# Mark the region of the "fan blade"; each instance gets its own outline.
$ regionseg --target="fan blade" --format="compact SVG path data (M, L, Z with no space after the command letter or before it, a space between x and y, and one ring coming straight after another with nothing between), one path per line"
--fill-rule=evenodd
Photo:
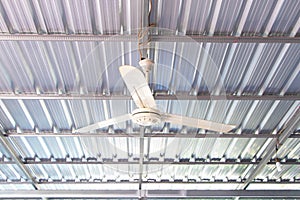
M75 132L79 133L83 133L98 129L104 127L115 124L126 121L131 119L131 114L126 114L116 117L112 118L93 124L83 127L79 129L75 130Z
M222 132L228 132L234 128L236 127L234 125L230 125L214 122L206 120L196 119L198 118L193 118L177 115L166 113L168 114L163 114L164 118L164 121L176 124L182 125L199 128L213 131Z
M135 67L127 65L125 65L118 68L122 77L137 107L142 108L152 108L156 109L156 104L149 86L146 80L144 75L140 70Z

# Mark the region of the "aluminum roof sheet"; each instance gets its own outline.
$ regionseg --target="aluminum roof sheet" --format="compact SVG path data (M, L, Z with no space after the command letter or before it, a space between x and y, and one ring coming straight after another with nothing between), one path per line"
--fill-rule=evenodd
M37 128L42 131L52 131L54 125L61 131L69 129L73 126L77 128L113 117L132 112L133 108L126 101L116 100L107 101L97 100L69 100L62 113L61 107L66 103L62 104L61 100L45 100L45 104L49 105L49 111L42 109L40 100L2 100L5 107L9 112L17 125L22 130L34 130ZM161 101L158 102L158 108L162 107L164 111L180 115L234 124L243 131L249 131L252 133L257 129L263 133L270 132L278 127L282 126L286 119L284 117L287 112L299 105L298 101L226 101L215 101L199 102L195 100L179 100L175 101L165 102L169 105L165 108ZM125 130L129 125L124 122L114 125L114 130ZM5 128L11 127L11 123L7 119L5 124L1 125ZM225 115L233 109L236 114L230 116ZM155 130L159 130L165 124L161 123ZM49 112L51 115L50 119L47 119ZM5 119L5 113L2 113L3 118ZM136 124L133 128L137 128ZM103 129L108 130L107 127ZM59 122L57 124L53 122Z
M182 181L188 181L188 179L193 179L198 182L200 179L210 181L215 178L222 180L226 180L227 178L238 179L242 173L246 170L247 166L242 165L235 167L223 165L217 166L219 165L199 165L173 166L175 165L169 166L160 166L153 165L149 166L145 166L145 173L147 174L147 178L156 180L158 177L161 179L177 181L181 180Z
M1 32L8 33L51 33L88 34L112 34L119 33L123 31L129 31L136 29L140 26L140 19L142 15L142 10L136 8L141 8L142 2L135 0L129 3L123 0L121 1L114 0L110 1L103 0L99 1L79 1L81 0L72 1L60 0L47 3L42 1L30 1L26 0L19 4L17 1L3 1L1 6L4 11L1 16Z
M62 164L58 165L30 165L29 167L32 171L33 175L39 179L47 180L49 176L53 180L59 180L63 179L67 181L78 181L84 179L88 181L91 180L97 180L101 181L106 182L110 180L129 181L129 180L138 179L138 165L122 165L124 164L116 165L112 165L106 164L99 166L99 164L91 164L87 165L77 164Z
M207 0L196 1L196 0L183 2L167 0L158 0L154 7L154 15L150 18L160 27L196 34L213 31L214 34L224 34L229 35L236 33L238 27L242 27L241 32L245 34L252 34L259 35L264 33L274 35L274 34L287 35L291 34L292 29L287 28L296 25L298 17L299 1L254 1L244 2L233 0L220 2L216 2ZM6 33L57 33L80 34L104 34L123 33L123 31L130 33L131 31L140 27L143 8L141 1L108 1L104 0L87 2L78 0L74 1L61 0L48 3L36 1L31 2L27 0L19 4L14 1L3 1L1 5L3 11L0 18L1 32ZM208 30L208 26L214 26L214 30ZM246 20L243 20L243 15L245 15ZM268 22L271 27L269 31Z
M261 35L265 34L269 35L290 35L292 30L287 28L293 26L297 23L298 18L299 2L297 1L258 1L238 1L234 0L224 1L217 1L203 0L199 1L195 0L191 1L183 1L181 4L180 1L164 0L160 0L157 4L156 12L152 19L153 21L157 21L159 26L162 27L189 33L194 34L205 34L210 33L209 27L216 26L213 30L213 34L230 35L240 34L249 35ZM272 22L270 30L266 29L268 23ZM295 33L300 33L297 29ZM274 13L274 16L270 16Z
M16 164L0 164L1 166L1 179L2 181L7 179L12 180L20 180L21 178L26 179L26 177L19 168Z
M270 160L262 167L263 160L276 142L276 137L290 128L285 126L299 106L300 102L287 96L298 97L300 90L300 51L298 39L300 28L300 2L291 0L280 1L238 0L219 1L203 0L157 0L148 5L138 0L95 0L91 1L71 0L42 1L34 0L15 1L1 0L0 5L0 32L4 39L0 41L0 124L1 133L0 156L0 190L34 190L35 184L42 190L134 190L140 187L144 189L225 189L229 190L266 188L287 189L299 189L299 138L288 138L280 147L277 153L270 153ZM119 74L118 67L127 64L139 67L140 54L149 56L155 63L150 75L150 87L154 94L169 94L175 96L182 93L196 96L187 100L156 100L160 111L236 125L237 127L229 133L234 136L247 134L247 137L215 137L219 133L167 123L162 123L145 129L145 134L155 134L155 137L136 137L141 131L139 126L129 121L96 130L90 134L107 134L106 137L77 135L71 134L78 128L133 111L136 107L133 101L128 99L71 99L72 95L123 95L128 97L128 92ZM196 42L188 36L208 37L212 38L238 36L252 38L252 42ZM172 42L163 39L147 42L138 41L138 35L145 35L150 30L155 36L180 36ZM261 100L227 100L226 95L244 97L272 95L275 99ZM197 94L225 95L223 100L197 100ZM293 42L254 42L261 36L266 39L282 37ZM294 137L298 137L300 125L298 120L290 131ZM274 162L276 157L280 158L283 170L279 173ZM137 29L149 22L158 29L148 27L142 33ZM57 99L37 99L48 94L57 95ZM55 36L68 36L69 41L59 40ZM73 40L77 36L85 36L85 41ZM244 184L254 174L254 182L250 180L249 187ZM10 99L1 97L11 95L20 98ZM71 98L61 99L59 95L65 95ZM195 138L205 133L209 137ZM147 6L153 8L148 16ZM21 99L33 95L35 99ZM25 37L32 36L30 40L21 40ZM95 36L105 39L96 41ZM69 134L61 137L60 132ZM275 97L286 97L280 100ZM132 38L126 39L129 34Z
M64 184L59 184L51 183L49 184L41 184L41 189L46 190L116 190L120 191L125 190L135 190L138 185L138 183L132 184L134 183L117 183L119 184L114 183L110 183L92 184L83 183L85 184L75 183L74 184L70 183Z
M33 186L30 184L0 184L0 190L15 190L13 191L22 190L34 190Z
M3 144L1 144L0 147L0 155L3 161L5 159L10 159L10 156L8 152L7 151L7 150Z
M290 93L297 92L299 68L299 44L262 44L258 45L252 44L211 44L185 43L170 44L158 43L154 50L158 50L155 67L153 73L152 83L158 90L187 91L198 88L197 92L213 92L217 89L229 93L237 92L239 94L248 93L246 94L264 93L283 94L288 91ZM42 92L72 91L76 92L83 91L95 93L123 91L123 84L117 70L118 66L125 64L137 66L138 56L136 45L128 43L122 47L122 44L114 42L97 43L93 42L58 42L2 41L0 46L1 50L0 60L2 64L12 66L8 68L1 68L2 72L7 75L1 78L2 92L36 92L37 89ZM233 56L223 57L219 56L233 53ZM207 61L199 62L199 58ZM196 73L200 77L195 77Z

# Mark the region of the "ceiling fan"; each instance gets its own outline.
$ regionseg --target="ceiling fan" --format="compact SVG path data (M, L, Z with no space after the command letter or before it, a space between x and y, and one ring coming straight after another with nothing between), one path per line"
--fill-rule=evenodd
M134 110L131 114L122 115L89 125L75 130L75 132L88 132L111 125L130 120L142 126L149 126L157 124L161 122L166 122L209 130L219 132L228 132L236 127L233 125L224 124L211 121L194 118L178 115L167 113L163 113L158 110L147 80L142 71L137 68L133 66L128 65L124 65L119 67L120 74L124 81L131 95L133 100L138 108ZM146 75L149 70L150 70L153 63L150 59L144 59L139 62L140 65L144 67Z

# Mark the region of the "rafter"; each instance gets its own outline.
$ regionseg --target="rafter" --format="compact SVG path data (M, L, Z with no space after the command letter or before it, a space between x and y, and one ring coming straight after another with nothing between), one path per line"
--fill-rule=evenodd
M141 134L135 132L131 133L114 133L112 134L107 132L89 133L73 133L69 131L63 131L59 133L49 132L41 132L37 133L33 131L25 131L21 133L21 134L14 131L9 131L8 133L7 131L5 137L33 137L31 136L40 137L128 137L130 138L135 137L139 137L140 135ZM251 134L247 133L237 134L234 133L230 134L222 134L210 133L206 134L190 133L186 134L176 133L171 133L173 132L167 133L154 132L150 133L147 133L143 136L147 138L149 137L154 138L177 138L175 137L182 138L259 138L263 139L274 138L278 138L278 135L272 134L273 133ZM289 136L289 138L300 138L300 134L298 133L294 133Z
M169 35L151 35L151 42L190 42L194 41L198 42L217 43L300 43L299 37L279 36L268 37L256 36L218 36L196 35L192 35L188 34L184 36L173 35L167 34ZM0 34L0 41L94 41L101 42L105 41L116 42L137 42L138 34L124 35L91 35L87 34L83 35L77 34L50 34L46 35L38 34Z
M285 126L285 128L281 134L279 134L279 138L277 139L273 139L267 147L265 151L264 156L257 166L254 169L249 175L247 179L243 185L241 189L246 189L248 186L255 178L261 171L270 160L274 154L275 152L275 148L277 143L282 144L287 140L294 130L298 127L300 120L300 107L297 107L297 108L294 113L288 121Z
M246 197L277 198L286 198L287 193L292 198L300 198L300 190L270 190L266 191L262 190L213 190L142 190L142 196L150 198L186 198L209 197ZM56 190L54 193L53 190L44 190L40 191L1 191L0 198L25 198L23 197L32 198L82 198L80 197L89 198L139 198L141 194L138 190L79 190Z
M300 100L300 94L278 95L257 95L253 94L249 95L234 95L230 94L217 96L217 95L202 94L200 95L191 95L186 92L179 92L175 95L167 94L167 91L162 92L158 91L154 91L154 98L157 100L275 100L287 100L291 101L296 100ZM133 97L127 95L117 94L111 93L110 95L94 94L70 94L48 93L47 94L23 93L17 94L7 93L0 94L0 99L7 100L129 100Z
M16 164L24 174L29 181L29 182L34 188L34 189L38 190L39 188L39 187L34 180L34 178L30 173L28 169L27 169L25 165L20 158L18 154L13 147L9 142L5 136L4 137L3 130L0 130L0 141L1 145L5 148L15 165Z

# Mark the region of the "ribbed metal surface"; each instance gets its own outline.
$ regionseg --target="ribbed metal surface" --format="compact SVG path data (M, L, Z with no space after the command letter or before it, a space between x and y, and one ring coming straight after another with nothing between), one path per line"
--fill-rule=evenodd
M184 41L177 38L174 42L158 40L147 45L134 40L110 39L103 41L62 41L0 40L0 93L21 95L58 94L69 95L76 94L129 95L117 67L123 65L137 66L141 56L150 57L155 63L150 75L149 84L154 94L170 94L174 97L181 92L192 95L211 94L216 96L224 94L224 100L157 100L158 108L164 112L236 125L235 129L227 134L280 134L286 129L285 124L293 113L300 105L300 101L284 100L226 100L226 94L241 96L254 95L298 95L300 91L300 47L298 43L255 42L256 36L273 37L298 38L300 23L300 2L291 0L270 0L266 1L252 0L220 0L216 1L204 0L181 1L177 0L153 0L151 6L140 0L98 0L92 1L70 0L43 1L33 0L15 1L4 0L0 1L0 34L11 36L16 34L21 38L25 33L33 37L54 36L60 34L70 36L103 36L112 35L116 38L126 35L137 37L138 30L147 21L159 28L151 30L153 34L184 36L188 34L210 37L219 36L246 36L253 37L253 42L242 43L238 41L229 43L198 43L187 36ZM51 190L72 189L70 190L107 189L126 190L138 188L139 182L171 182L167 184L143 184L143 189L231 189L244 188L241 182L252 176L254 165L241 161L255 162L257 166L263 158L265 150L274 138L195 138L197 134L213 132L169 123L162 123L146 129L146 133L178 134L178 137L130 137L130 133L140 134L140 127L131 121L123 122L96 130L92 133L123 134L127 137L31 136L22 136L22 132L41 133L72 132L76 129L117 116L132 112L136 107L132 100L60 99L7 99L0 99L0 127L3 140L7 139L11 146L0 145L0 190L33 190L33 186L24 182L38 181L40 189ZM283 144L279 144L280 148L276 155L270 155L273 160L277 157L281 159L283 171L278 172L274 163L266 165L255 178L256 184L251 183L249 188L255 188L260 181L276 181L276 187L288 187L278 182L300 180L298 163L294 165L283 163L288 160L299 161L299 138L290 138ZM28 180L23 170L23 164L35 180ZM21 134L16 137L4 135L6 131ZM20 159L19 163L9 159L14 154ZM195 184L171 184L174 182L198 182ZM214 161L221 162L237 162L233 164L213 164ZM197 183L205 182L219 182L221 183L203 185ZM150 17L148 15L147 5L152 8ZM146 32L139 32L140 37L146 35ZM112 184L121 180L127 183ZM184 134L191 137L179 138ZM19 184L9 184L14 180ZM232 180L238 182L228 184Z
M220 180L226 180L229 176L233 179L238 179L241 173L242 173L246 170L247 166L241 166L233 167L229 165L228 166L224 165L220 166L216 165L201 165L187 166L189 165L183 166L164 166L166 167L160 166L153 165L149 166L145 166L146 173L148 179L153 179L155 180L159 178L166 180L181 181L187 181L188 179L196 181L200 181L200 179L206 180L211 182L215 177Z
M238 1L234 0L226 1L209 1L205 0L197 1L170 1L159 0L155 6L155 15L151 18L152 22L156 22L159 27L177 30L184 33L195 34L200 34L229 35L241 34L246 35L288 35L298 33L297 29L295 33L291 33L292 29L287 27L292 27L296 25L299 17L299 1Z
M274 35L278 34L278 35L282 34L283 35L289 33L290 31L288 27L292 27L297 23L296 20L298 20L299 18L300 3L299 1L286 1L282 6L275 21L273 26L271 30L271 33L274 33ZM298 19L297 19L297 15L298 15Z
M270 14L271 14L273 10L276 3L276 1L274 0L270 0L272 1L253 1L253 2L248 15L247 18L244 28L244 34L253 34L255 35L260 34L265 31L265 24L268 22ZM256 23L253 22L258 22Z
M0 119L1 125L4 129L12 129L16 128L13 126L15 126L14 122L11 122L9 118L9 117L6 116L5 111L7 111L6 106L4 109L6 110L4 111L1 105L0 112L0 117L1 115ZM3 102L1 102L2 104L3 106Z
M62 164L58 165L30 165L29 167L34 175L37 179L42 180L47 180L49 176L53 180L59 180L63 179L73 181L85 180L89 181L93 180L97 180L105 182L114 180L127 181L131 180L138 179L138 165L123 165L125 164L117 165L111 165L105 164L100 166L95 164L85 165L79 164L65 165Z
M113 100L108 101L104 100L68 100L67 104L64 100L45 100L46 110L41 107L41 103L37 100L3 100L6 107L18 126L22 130L34 130L37 128L42 131L53 131L52 127L54 126L62 131L74 127L78 128L113 117L132 112L134 108L131 101ZM199 102L195 100L161 101L158 101L158 108L162 108L161 111L180 115L226 123L234 124L243 131L247 131L253 134L257 128L263 133L270 132L276 128L280 124L284 123L284 116L293 105L297 105L297 101L251 101L203 101ZM113 125L113 129L125 131L127 127L125 122ZM160 130L164 124L162 122L153 129ZM3 127L11 127L7 118ZM231 112L235 112L230 116L226 115ZM101 130L107 130L108 126ZM177 126L173 128L181 128ZM3 117L6 114L2 113ZM180 131L175 129L175 132ZM133 126L137 128L138 126Z
M118 159L124 159L126 160L140 157L139 156L139 138L114 137L110 138L100 137L84 137L80 138L76 137L33 137L17 137L12 139L12 143L13 141L19 148L18 150L20 155L24 158L34 158L34 157L50 159L51 156L55 159L73 158L78 159L86 158L91 158L99 160L108 159L106 160Z
M53 125L55 125L60 129L68 129L72 126L73 122L73 121L70 114L70 107L68 103L66 101L62 100L60 101L46 101L45 103L48 109L48 111L50 115L53 122Z
M216 34L220 34L221 35L226 34L224 35L229 35L233 34L231 30L235 30L235 27L237 23L237 19L239 18L240 11L241 12L244 1L228 0L230 1L223 1L221 6L220 11L218 14L218 19L217 21L215 30Z
M300 72L298 65L299 65L299 60L300 50L299 46L291 45L288 50L286 54L286 57L283 58L280 64L280 67L278 68L266 90L267 93L276 93L280 92L280 89L283 88L286 83L291 75L295 74L299 74Z
M1 174L1 179L4 180L10 179L11 180L20 180L22 178L26 178L24 174L20 171L17 165L13 164L0 164L1 173L0 176Z
M270 179L277 180L281 178L285 180L293 181L295 179L299 179L299 167L291 165L282 165L282 171L280 172L279 173L275 165L269 165L264 168L264 169L257 177L257 179L261 179L263 180Z
M121 183L115 184L116 183L92 184L78 184L74 183L62 184L57 184L53 183L55 184L41 184L41 189L46 190L117 190L121 192L123 191L121 190L134 190L138 187L138 183L132 184L125 183Z
M8 153L6 148L4 147L6 146L0 145L0 155L2 159L10 159L11 155L8 154L10 153Z
M0 184L0 190L16 190L14 191L21 190L34 190L34 189L31 184Z
M299 159L300 157L300 148L299 150L300 144L300 140L298 139L288 139L286 143L283 146L278 153L278 156L281 157L285 157L289 159Z
M212 2L207 0L195 1L168 1L159 0L152 6L153 14L150 19L160 27L179 31L184 33L201 34L213 31L213 34L231 35L236 33L238 26L242 27L242 33L248 35L260 35L264 34L277 35L287 35L291 34L291 27L296 24L299 16L299 1L242 1L232 0L228 1ZM135 0L130 2L123 0L119 1L115 0L111 1L102 0L98 1L79 1L59 0L48 3L41 1L31 1L27 0L20 3L13 1L2 1L1 6L0 29L2 33L38 33L43 34L47 33L90 34L117 34L125 32L130 33L140 27L143 10L143 6L142 2Z
M19 4L15 1L3 1L1 4L2 9L0 21L1 32L6 33L38 33L43 34L47 33L54 34L52 33L85 34L117 34L125 31L129 33L135 30L141 26L141 21L139 20L142 16L142 2L136 0L128 2L124 0L120 1L115 0L111 1L102 0L98 1L78 1L60 0L47 3L42 1L32 1L26 0Z
M1 51L0 60L3 65L12 66L9 68L0 68L5 75L1 80L2 91L35 92L37 88L42 92L55 92L59 90L63 92L68 91L74 91L79 92L80 88L84 91L95 92L109 91L119 87L116 83L120 78L118 76L108 82L108 74L118 74L117 67L123 64L137 65L138 60L137 43L124 45L124 48L121 43L109 42L102 43L92 42L55 42L51 43L47 42L36 42L28 41L12 42L1 42ZM124 59L123 63L120 61Z
M279 94L283 92L293 93L298 91L298 79L299 73L298 58L300 54L298 44L293 44L286 46L275 44L267 44L260 46L253 44L240 44L236 45L222 44L185 44L181 43L175 44L158 43L155 48L159 53L153 58L156 64L152 73L153 77L151 81L155 90L179 91L211 92L218 90L229 92L235 92L239 94L272 93ZM5 76L0 79L3 92L36 92L37 88L40 92L75 91L73 92L111 93L123 90L123 83L118 75L118 66L128 64L137 66L138 56L136 45L131 43L123 44L106 42L102 44L93 42L55 42L51 43L41 42L1 42L1 51L0 60L3 65L11 68L1 68ZM111 73L116 75L108 78ZM259 56L255 57L257 52Z
M15 120L16 124L24 129L31 130L34 128L34 125L30 122L20 104L21 101L16 101L18 100L12 101L7 101L3 100L4 103L8 109L10 114L12 115L14 120Z
M219 159L223 158L232 159L236 159L240 158L245 159L252 159L258 151L265 140L263 139L255 139L249 145L250 139L233 139L217 138L219 139L211 138L198 139L194 138L192 139L174 138L147 138L146 143L150 146L146 146L148 150L147 153L149 153L149 158L154 160L163 159L171 160L175 161L179 159L190 159L194 158L203 159L209 158L214 159Z

